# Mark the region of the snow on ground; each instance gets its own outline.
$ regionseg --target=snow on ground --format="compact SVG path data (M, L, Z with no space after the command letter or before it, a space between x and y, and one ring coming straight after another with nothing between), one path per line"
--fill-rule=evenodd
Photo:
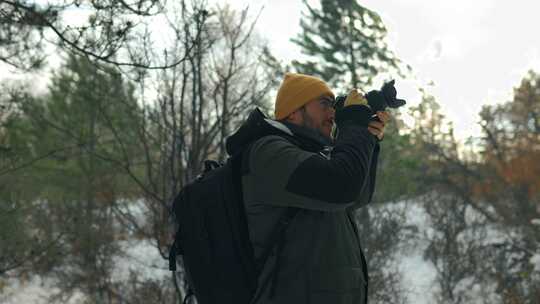
M400 270L403 274L403 286L409 293L408 297L409 299L409 303L424 304L433 303L433 299L434 281L436 277L435 271L433 266L422 259L422 250L418 250L415 255L413 252L411 255L402 257L401 262Z
M540 272L540 253L537 253L531 257L530 262L530 263L534 265L534 271L536 271Z
M171 277L171 273L168 269L168 260L163 259L156 248L150 241L133 238L129 240L121 241L120 245L124 254L120 256L115 257L115 269L112 275L112 281L127 281L131 272L137 273L139 279L144 280L163 280ZM0 304L43 304L48 303L47 298L58 291L53 285L52 279L43 279L36 276L28 280L24 280L11 279L7 281L7 287L0 291ZM134 216L137 222L141 225L145 219L145 207L143 201L138 201L134 203L123 205L124 211ZM68 304L81 303L85 295L77 294L71 298Z
M115 281L127 281L129 277L130 271L137 273L140 279L144 280L148 279L161 280L170 278L171 274L168 268L168 261L162 258L155 247L149 241L143 240L132 240L130 241L123 241L121 245L125 252L125 256L116 257L115 269L112 279ZM7 282L8 286L0 294L0 304L46 304L48 297L58 291L57 289L52 286L52 280L48 279L42 279L37 276L25 282L16 279L12 279ZM68 304L81 303L84 298L83 294L77 294L71 298Z
M113 280L118 281L125 281L128 279L130 271L137 272L141 279L147 279L160 280L166 277L171 277L171 273L168 268L168 260L163 259L159 253L156 247L147 240L131 240L129 241L124 241L121 246L122 246L125 252L125 256L119 257L116 258L116 269L113 275Z
M8 285L0 294L0 303L5 304L48 304L48 297L57 292L59 290L52 285L50 280L44 280L37 276L27 281L24 281L13 279L8 280ZM82 294L75 294L67 304L78 303L85 297Z
M406 226L415 226L418 230L416 239L402 250L397 256L396 263L403 276L403 288L408 291L408 303L423 304L433 303L435 292L438 288L435 283L436 273L434 266L430 262L423 260L423 252L428 244L423 236L433 234L429 219L422 206L418 201L405 201L383 207L398 212L405 212ZM163 280L168 280L171 275L168 269L168 261L160 256L154 244L147 240L133 239L121 242L121 246L126 254L115 258L115 269L112 280L117 281L126 281L129 277L130 272L136 272L140 279ZM52 294L55 290L50 281L36 277L23 283L13 279L7 282L9 287L4 288L0 294L0 304L45 304L48 296ZM487 237L490 241L500 241L504 236L494 227L489 231ZM535 265L535 271L540 271L540 253L536 253L529 261ZM473 297L481 297L481 292L473 286L471 290ZM84 296L76 295L69 303L79 302ZM141 212L138 217L143 217Z
M160 280L171 277L171 273L168 268L168 259L164 259L160 254L156 246L150 240L144 239L131 238L120 243L124 255L115 258L115 262L116 268L113 274L113 280L118 281L124 281L128 280L130 272L134 272L138 274L140 280ZM124 212L133 216L139 226L144 226L148 216L148 210L143 201L139 200L132 203L124 205Z
M124 249L125 255L116 257L115 268L112 279L117 282L127 280L131 271L138 273L140 279L152 279L157 280L168 279L171 275L168 269L168 261L162 258L153 244L147 240L130 239L132 240L122 241L121 247ZM403 274L403 283L406 290L410 291L409 303L425 304L433 303L432 298L433 282L435 278L435 272L433 266L421 258L426 244L419 242L413 248L405 251L402 257L398 257L398 265ZM53 289L49 280L43 280L37 277L23 284L13 280L8 287L0 297L0 303L4 304L45 304L48 296L52 293ZM415 203L403 202L391 207L406 211L407 225L417 225L420 233L428 228L426 224L427 218L421 206ZM71 299L70 303L75 303L80 300L82 296Z
M402 287L409 292L408 297L409 303L422 304L433 303L433 299L434 281L436 277L436 273L433 265L423 259L423 252L428 244L421 237L399 254L396 259L399 269L403 275ZM418 236L428 232L429 228L428 223L428 217L421 205L412 201L403 201L398 203L390 205L389 208L399 210L405 210L405 218L407 226L416 226L418 230Z

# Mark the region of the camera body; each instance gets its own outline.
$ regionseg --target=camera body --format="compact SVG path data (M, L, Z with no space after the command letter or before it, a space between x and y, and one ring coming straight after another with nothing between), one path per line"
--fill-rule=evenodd
M381 111L385 111L387 107L393 108L397 108L402 106L406 104L406 101L402 99L397 99L397 92L395 88L395 80L390 80L392 81L386 83L382 86L381 90L373 90L366 94L366 98L369 105L374 113ZM334 106L336 111L344 106L344 103L347 96L345 95L337 95Z

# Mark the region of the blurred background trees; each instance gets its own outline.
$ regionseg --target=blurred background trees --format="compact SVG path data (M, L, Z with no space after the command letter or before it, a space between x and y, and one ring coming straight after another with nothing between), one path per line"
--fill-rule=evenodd
M41 68L54 49L50 49L51 44L65 50L79 54L103 63L111 63L118 67L139 68L165 68L174 66L187 59L179 54L168 54L167 61L153 56L155 52L161 53L167 51L167 46L159 50L153 38L161 30L150 25L156 18L167 14L166 2L150 0L122 1L110 0L98 1L80 0L34 1L20 0L8 1L0 1L1 18L0 41L0 61L18 68L27 69ZM204 20L204 14L200 14L199 19ZM194 43L190 43L189 48L194 47ZM184 0L181 5L186 5Z
M438 111L438 106L432 97L425 97L418 107L412 109L416 124L411 134L414 144L415 154L423 160L421 174L416 177L421 193L429 194L421 199L431 222L431 230L425 237L428 243L424 257L433 264L437 271L438 299L440 303L469 303L480 299L485 303L535 303L539 297L538 285L539 275L538 266L533 258L540 248L538 219L540 215L540 202L538 198L538 162L536 158L540 152L537 118L539 99L538 75L531 71L523 79L520 85L514 89L514 97L508 102L492 106L485 106L479 114L483 134L474 148L479 149L479 153L471 153L472 149L464 148L460 150L454 137L452 125Z
M172 276L167 270L167 255L171 240L168 206L181 187L200 172L203 159L225 160L225 140L255 105L270 114L273 94L285 70L291 69L324 77L341 93L355 86L367 91L381 86L374 78L383 75L408 77L409 70L385 42L387 31L379 15L354 1L305 1L305 16L301 23L302 32L293 40L307 56L288 63L279 62L254 29L256 12L195 0L171 2L157 1L66 1L43 2L0 0L0 62L21 73L45 69L52 54L57 54L63 62L51 72L49 87L41 92L30 82L3 82L0 91L0 292L15 280L27 281L38 275L51 281L51 303L81 297L90 303L179 303L185 294L185 277L181 271ZM414 249L423 251L424 260L435 269L434 302L447 303L535 303L540 296L540 270L536 264L540 240L540 75L530 70L507 103L484 107L479 114L482 136L463 145L455 138L452 123L442 114L439 104L426 88L421 88L421 100L410 101L405 110L391 112L394 119L387 127L381 146L374 203L358 212L357 218L370 269L370 298L373 303L406 303L410 291L401 266L404 257ZM410 222L412 210L422 210L427 228ZM409 126L403 120L406 110L413 121ZM137 270L134 261L155 272Z
M202 160L209 158L224 159L224 140L255 104L268 110L268 92L275 86L276 60L253 33L254 19L247 9L238 11L228 6L210 5L204 1L183 1L171 4L165 17L162 4L158 1L134 3L65 2L42 7L24 2L3 2L1 8L10 18L0 20L14 26L3 30L12 34L24 28L37 36L35 41L14 38L2 48L7 52L11 46L19 44L19 49L3 60L18 69L37 69L41 66L30 62L28 55L18 51L25 49L24 43L34 43L27 48L47 50L49 38L64 57L65 62L53 75L45 93L29 91L30 84L6 85L2 95L0 158L2 236L0 254L0 278L28 276L35 272L53 279L58 290L51 301L65 300L76 294L84 294L90 302L111 303L121 301L132 303L153 302L158 298L172 303L184 295L184 279L181 271L172 281L165 265L171 238L168 206L182 185L199 173ZM159 281L132 271L120 278L117 263L131 255L132 238L142 240L157 251L164 265L154 265L167 275ZM72 38L72 26L65 26L60 16L81 7L90 18L74 43L63 41ZM168 25L167 29L173 39L161 52L151 42L150 19L159 17ZM45 22L40 27L22 22L29 16ZM44 20L53 11L58 19ZM130 23L133 18L139 18L141 23ZM146 31L136 30L141 25Z
M306 10L300 22L302 32L291 40L301 47L302 53L308 55L306 59L293 60L292 64L300 72L312 75L316 75L327 81L335 88L343 89L358 88L366 88L372 85L374 77L388 71L399 72L404 68L400 61L388 46L386 40L387 30L379 15L353 0L342 0L338 1L322 0L314 5L305 0L303 0Z
M531 258L540 250L540 227L538 221L540 215L540 75L531 70L514 90L514 95L511 101L495 106L485 106L480 114L483 133L482 144L482 160L481 167L482 179L474 184L473 197L484 205L488 205L491 218L501 226L506 237L493 245L496 249L491 255L491 259L494 264L488 269L488 273L497 281L497 288L506 303L533 303L540 298L540 279Z

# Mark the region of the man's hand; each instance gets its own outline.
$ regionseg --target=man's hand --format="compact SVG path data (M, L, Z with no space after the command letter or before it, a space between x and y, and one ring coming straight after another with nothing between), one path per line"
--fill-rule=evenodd
M370 121L368 125L368 130L379 139L379 141L383 139L384 133L385 124L391 119L391 117L389 113L385 111L378 111L376 114L380 121Z
M354 124L362 126L367 127L374 114L369 105L367 100L362 92L356 89L352 89L346 97L342 96L337 96L335 108L336 108L335 117L335 121L339 129L346 121L350 121Z
M364 94L357 89L354 89L349 92L344 102L344 106L357 105L363 105L369 108L370 108L368 101L365 97Z

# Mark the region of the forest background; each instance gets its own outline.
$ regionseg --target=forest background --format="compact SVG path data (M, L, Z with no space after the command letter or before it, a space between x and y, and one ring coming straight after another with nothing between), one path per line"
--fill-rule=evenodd
M99 303L181 303L186 291L184 272L167 272L167 255L171 240L172 226L168 208L181 187L200 172L203 159L226 159L225 140L255 106L271 115L274 95L285 71L296 71L321 76L340 93L354 87L368 90L380 87L380 77L399 79L414 78L415 68L404 62L388 43L389 31L378 13L355 1L304 1L299 33L289 39L304 55L289 62L277 57L255 24L262 11L200 0L171 1L139 0L68 1L0 1L0 59L3 76L0 95L0 301L12 302L13 288L40 278L49 292L42 302ZM426 303L537 303L540 298L540 74L532 69L522 76L508 101L483 106L477 117L481 135L460 140L455 137L453 122L446 117L428 85L418 88L418 99L393 114L394 118L385 131L374 202L356 214L370 269L370 298L373 303L416 303L413 281L401 266L404 256L419 253L435 274ZM410 217L422 214L422 224L411 222ZM74 11L79 11L78 20L66 18Z

